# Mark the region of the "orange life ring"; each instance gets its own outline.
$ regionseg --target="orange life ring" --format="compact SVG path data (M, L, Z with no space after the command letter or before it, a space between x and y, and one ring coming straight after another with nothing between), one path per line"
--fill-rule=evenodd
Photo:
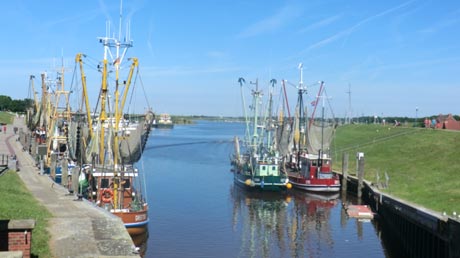
M102 197L101 195L102 202L106 203L110 203L112 202L113 192L111 189L107 188L102 191Z

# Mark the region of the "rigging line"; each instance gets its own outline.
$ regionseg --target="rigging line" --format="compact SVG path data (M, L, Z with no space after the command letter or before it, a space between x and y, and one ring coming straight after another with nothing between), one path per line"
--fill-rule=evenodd
M145 97L145 99L147 103L148 109L151 110L151 107L149 101L147 97L147 94L145 90L144 86L139 70L139 68L138 68L136 73L135 82L137 81L137 77L139 77L139 80Z
M138 71L137 69L136 75L134 79L134 81L130 97L127 113L129 114L129 110L133 99L135 93L134 89L137 81ZM146 95L144 91L145 97ZM135 106L133 109L135 110ZM125 87L126 89L126 84Z
M142 141L142 134L139 134L140 148L140 159L142 170L142 182L144 187L139 187L141 188L140 193L144 192L145 193L145 197L146 199L148 195L147 191L145 175L145 169L143 155L144 157L144 151L145 145ZM149 131L145 133L148 135L146 136L148 139L149 135L151 128L151 124L149 124L147 130ZM144 119L144 123L146 123L145 117ZM147 139L144 140L147 141ZM142 198L144 198L143 195ZM145 202L147 201L145 200L144 200Z
M76 76L77 65L75 62L74 71L73 69L73 74L70 86L70 91L74 90L73 89L74 84Z
M145 150L155 149L173 147L182 146L193 145L204 144L213 143L218 144L225 143L223 144L233 143L233 140L210 140L206 141L188 142L182 143L168 144L160 145L145 147Z
M332 119L335 120L335 116L333 111L331 103L326 92L326 88L323 89L325 96L326 94L326 99L331 113L332 115Z

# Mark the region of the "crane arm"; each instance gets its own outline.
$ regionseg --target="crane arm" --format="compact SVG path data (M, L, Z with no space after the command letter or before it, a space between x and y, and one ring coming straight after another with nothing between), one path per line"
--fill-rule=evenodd
M83 97L85 101L86 110L89 128L90 136L92 139L93 135L93 128L92 124L91 111L89 103L88 95L87 91L86 78L84 73L82 57L84 57L84 55L80 53L79 53L76 55L75 62L79 64L81 73L81 78L83 90Z

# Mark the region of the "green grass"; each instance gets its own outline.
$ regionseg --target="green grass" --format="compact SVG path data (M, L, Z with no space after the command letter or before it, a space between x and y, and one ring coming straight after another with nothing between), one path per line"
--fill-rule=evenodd
M0 110L0 123L12 124L13 122L13 120L14 116L9 113L5 112L1 112Z
M452 211L460 212L460 132L414 128L410 128L375 125L346 125L338 128L335 140L332 145L332 151L334 159L334 169L340 172L342 168L342 153L349 152L349 173L353 175L356 171L356 152L364 152L365 158L365 179L376 183L378 173L381 182L385 180L385 172L389 177L389 188L384 191L393 195L436 211L452 213Z
M1 198L0 205L0 219L36 219L36 225L32 233L32 248L31 252L32 256L41 257L51 257L51 255L48 242L49 242L50 236L46 229L48 221L51 215L31 194L27 189L18 175L15 172L9 171L0 176L0 194Z

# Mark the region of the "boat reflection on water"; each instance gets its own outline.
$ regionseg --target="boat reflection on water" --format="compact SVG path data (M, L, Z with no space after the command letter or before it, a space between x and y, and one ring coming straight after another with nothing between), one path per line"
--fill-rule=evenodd
M319 253L326 253L333 248L334 243L329 221L332 208L338 204L339 194L327 195L316 195L301 191L292 191L284 193L251 192L233 185L230 190L233 198L233 211L232 222L233 230L242 232L239 257L318 257Z
M278 246L280 250L285 250L287 246L285 244L286 234L285 227L288 225L286 208L291 200L290 196L282 193L272 192L249 191L234 185L230 189L230 194L233 198L233 214L232 218L234 231L238 231L242 234L240 246L240 252L238 257L280 257L274 251L273 245Z
M315 194L302 191L292 191L294 201L293 204L293 211L290 217L290 228L288 229L290 238L291 256L300 257L318 257L328 253L328 251L334 249L334 240L333 231L330 219L332 210L339 202L339 194ZM317 253L321 249L321 255Z
M135 245L137 251L141 257L145 257L145 256L147 249L147 242L149 235L148 230L146 230L139 234L130 234L132 240L134 245Z

